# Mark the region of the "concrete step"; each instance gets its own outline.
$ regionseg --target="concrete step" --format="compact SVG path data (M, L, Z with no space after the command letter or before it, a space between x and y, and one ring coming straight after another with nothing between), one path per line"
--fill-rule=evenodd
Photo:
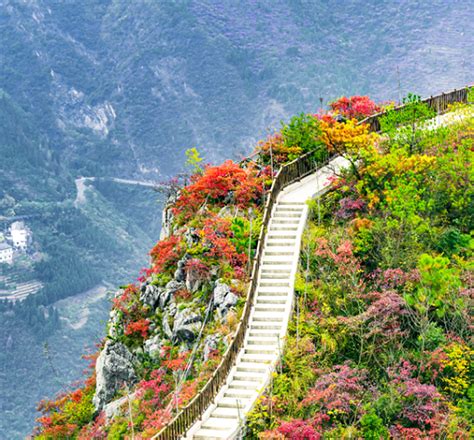
M267 236L267 240L292 240L296 241L297 236L294 234L290 234L283 232L279 233L273 233Z
M265 355L263 354L273 355L276 351L278 348L278 344L274 344L276 345L250 345L244 348L244 351L245 355Z
M227 429L226 431L222 431L211 429L204 429L200 428L193 436L193 439L200 440L217 440L228 439L231 434L231 430Z
M286 308L285 306L280 306L264 304L262 305L256 305L254 308L255 312L285 312Z
M276 336L248 336L245 343L248 346L254 345L263 346L267 345L270 346L274 345L278 345L278 337Z
M243 409L247 403L248 399L239 399L240 401L239 403L236 398L235 398L224 397L217 400L217 407L220 408L238 408Z
M286 242L274 241L268 242L267 240L266 246L274 248L275 247L293 247L295 246L295 242Z
M268 231L268 232L272 233L280 231L296 231L298 230L298 226L286 226L274 225L270 225Z
M262 280L286 280L290 277L286 274L278 274L278 272L271 274L264 273L260 275L259 279Z
M288 294L286 295L283 294L283 292L258 292L257 295L257 300L262 299L270 299L275 298L279 300L281 300L283 296L284 297L287 299L288 299Z
M272 219L281 218L288 219L295 218L300 219L301 217L301 213L283 212L277 210L272 216Z
M263 364L269 364L275 357L277 353L275 350L275 354L253 354L255 353L249 354L245 354L241 357L242 362L248 363Z
M270 293L279 294L282 296L288 294L290 291L289 286L258 286L257 289L257 296L261 293Z
M291 274L291 269L285 268L274 268L262 267L261 270L260 274L263 275L279 275L289 277Z
M211 430L222 431L229 431L229 427L228 423L223 422L221 418L215 418L211 416L211 417L206 420L201 426L201 429Z
M250 329L253 330L281 330L282 324L283 323L273 324L261 322L260 322L258 323L253 323L250 325Z
M250 375L247 377L252 377L251 374L260 374L264 375L267 371L267 367L268 366L255 364L254 362L248 363L241 361L236 364L236 370L235 375L242 374L246 374Z
M290 287L290 282L278 281L262 281L257 285L260 287Z
M251 390L233 389L229 389L224 392L224 398L226 397L230 398L239 399L247 399L251 398L255 393L256 395L256 390Z
M277 206L287 206L289 205L302 206L306 204L305 202L301 202L283 201L278 201L277 204Z
M274 226L275 224L276 226L283 225L298 225L300 221L300 219L299 218L295 219L288 219L272 218L270 222L270 227Z
M212 411L211 416L212 418L231 419L235 419L239 417L239 411L235 408L216 408Z
M291 206L287 205L285 206L281 206L277 205L276 208L276 212L299 212L301 213L303 211L304 207Z
M281 313L280 316L275 316L275 312L271 312L271 314L269 313L263 313L258 315L254 314L252 317L252 324L259 324L263 322L267 323L276 324L282 322L284 319L284 312Z
M270 329L259 329L255 330L251 330L247 333L250 338L255 337L262 337L275 338L279 337L280 333L279 331Z
M235 372L231 374L230 380L233 381L250 381L257 384L261 382L265 379L266 375L264 371L259 372L261 373L246 371L235 371Z
M267 258L262 260L262 265L261 263L262 270L278 270L281 268L287 270L293 266L293 261L291 260L280 260L273 258Z
M256 301L256 305L265 304L271 305L276 304L286 304L288 300L288 296L273 296L269 298L267 297L257 297Z
M275 250L271 249L273 250L264 250L264 257L267 256L292 256L296 253L295 252L294 250Z
M257 391L259 387L259 382L255 381L241 380L232 380L228 386L229 389L242 389L253 390Z

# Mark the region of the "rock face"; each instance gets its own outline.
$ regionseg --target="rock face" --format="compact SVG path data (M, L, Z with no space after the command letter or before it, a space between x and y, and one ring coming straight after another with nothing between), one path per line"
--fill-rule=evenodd
M161 347L162 346L160 337L159 335L155 335L144 342L144 351L149 354L152 358L158 358L160 353Z
M140 295L140 300L145 304L149 305L154 310L158 304L160 297L163 293L163 289L157 286L150 284L144 286L144 289Z
M137 381L137 376L135 372L133 364L134 358L126 346L121 343L108 340L106 343L97 360L96 367L96 379L97 381L95 394L93 398L93 403L97 411L102 409L106 404L110 402L117 390L125 384L132 385Z
M220 336L216 334L212 334L207 336L204 342L203 353L203 361L206 362L209 358L211 352L217 349Z
M188 308L177 312L175 316L173 328L172 339L174 341L193 342L199 332L201 327L202 319L201 315L192 310Z
M213 296L214 306L218 313L220 319L223 319L227 314L230 308L236 306L238 298L235 294L233 294L230 288L227 284L217 280L213 292Z
M170 237L173 231L172 224L173 224L174 216L172 212L172 208L179 194L171 194L168 198L165 206L162 213L162 225L160 233L160 240Z

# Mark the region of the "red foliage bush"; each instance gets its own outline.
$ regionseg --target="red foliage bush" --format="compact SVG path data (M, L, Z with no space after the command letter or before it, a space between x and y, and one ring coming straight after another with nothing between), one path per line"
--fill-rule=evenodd
M125 328L125 335L129 336L130 335L140 334L141 337L145 339L147 338L149 329L150 321L147 319L140 319L137 321L133 321L128 323Z
M196 175L192 177L193 183L184 188L175 204L173 212L178 216L182 216L184 220L188 219L206 202L217 204L223 204L227 197L231 197L233 204L241 208L245 208L252 202L256 202L260 199L262 191L262 179L258 177L255 169L251 167L244 169L238 164L229 160L218 166L207 167L202 175Z
M341 114L345 117L349 119L356 119L361 120L381 110L381 108L376 104L367 96L357 96L347 97L343 96L330 104L331 109Z
M159 241L150 252L152 259L153 266L152 267L152 272L158 273L171 268L176 264L180 257L182 249L180 243L180 237L173 235L170 237Z

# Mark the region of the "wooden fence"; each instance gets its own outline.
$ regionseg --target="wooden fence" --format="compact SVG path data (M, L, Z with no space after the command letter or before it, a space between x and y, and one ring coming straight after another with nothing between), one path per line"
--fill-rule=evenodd
M220 363L207 383L191 401L184 407L180 411L169 424L164 427L153 439L164 440L176 440L186 432L202 415L206 409L213 401L228 375L243 344L247 327L248 327L251 309L258 284L258 275L263 254L264 237L271 217L271 213L280 191L286 186L299 180L312 173L319 168L326 165L334 156L329 156L318 163L314 158L314 152L306 154L283 166L278 170L266 199L262 224L252 268L251 278L243 313L235 334Z
M459 102L463 103L467 103L468 99L468 94L472 86L467 86L459 90L455 89L453 91L422 99L421 102L426 103L431 108L435 110L438 115L443 113L447 110L449 105ZM387 113L385 112L379 112L367 118L360 122L369 124L371 131L378 132L381 130L380 121L380 117ZM408 104L403 104L398 106L394 107L394 111L401 111Z

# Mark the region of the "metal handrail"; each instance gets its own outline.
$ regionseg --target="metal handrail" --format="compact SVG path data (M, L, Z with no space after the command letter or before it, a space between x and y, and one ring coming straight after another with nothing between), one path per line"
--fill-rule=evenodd
M278 171L273 181L266 200L263 217L262 225L260 230L256 252L253 260L251 278L243 313L234 336L225 353L220 363L207 383L191 401L158 433L152 438L162 440L176 440L185 433L213 401L221 386L225 381L243 344L247 327L249 323L250 313L258 282L258 275L263 254L263 246L264 238L270 219L273 207L281 190L290 184L302 179L316 170L326 165L335 156L329 156L319 163L314 160L314 152L310 152L281 167Z

